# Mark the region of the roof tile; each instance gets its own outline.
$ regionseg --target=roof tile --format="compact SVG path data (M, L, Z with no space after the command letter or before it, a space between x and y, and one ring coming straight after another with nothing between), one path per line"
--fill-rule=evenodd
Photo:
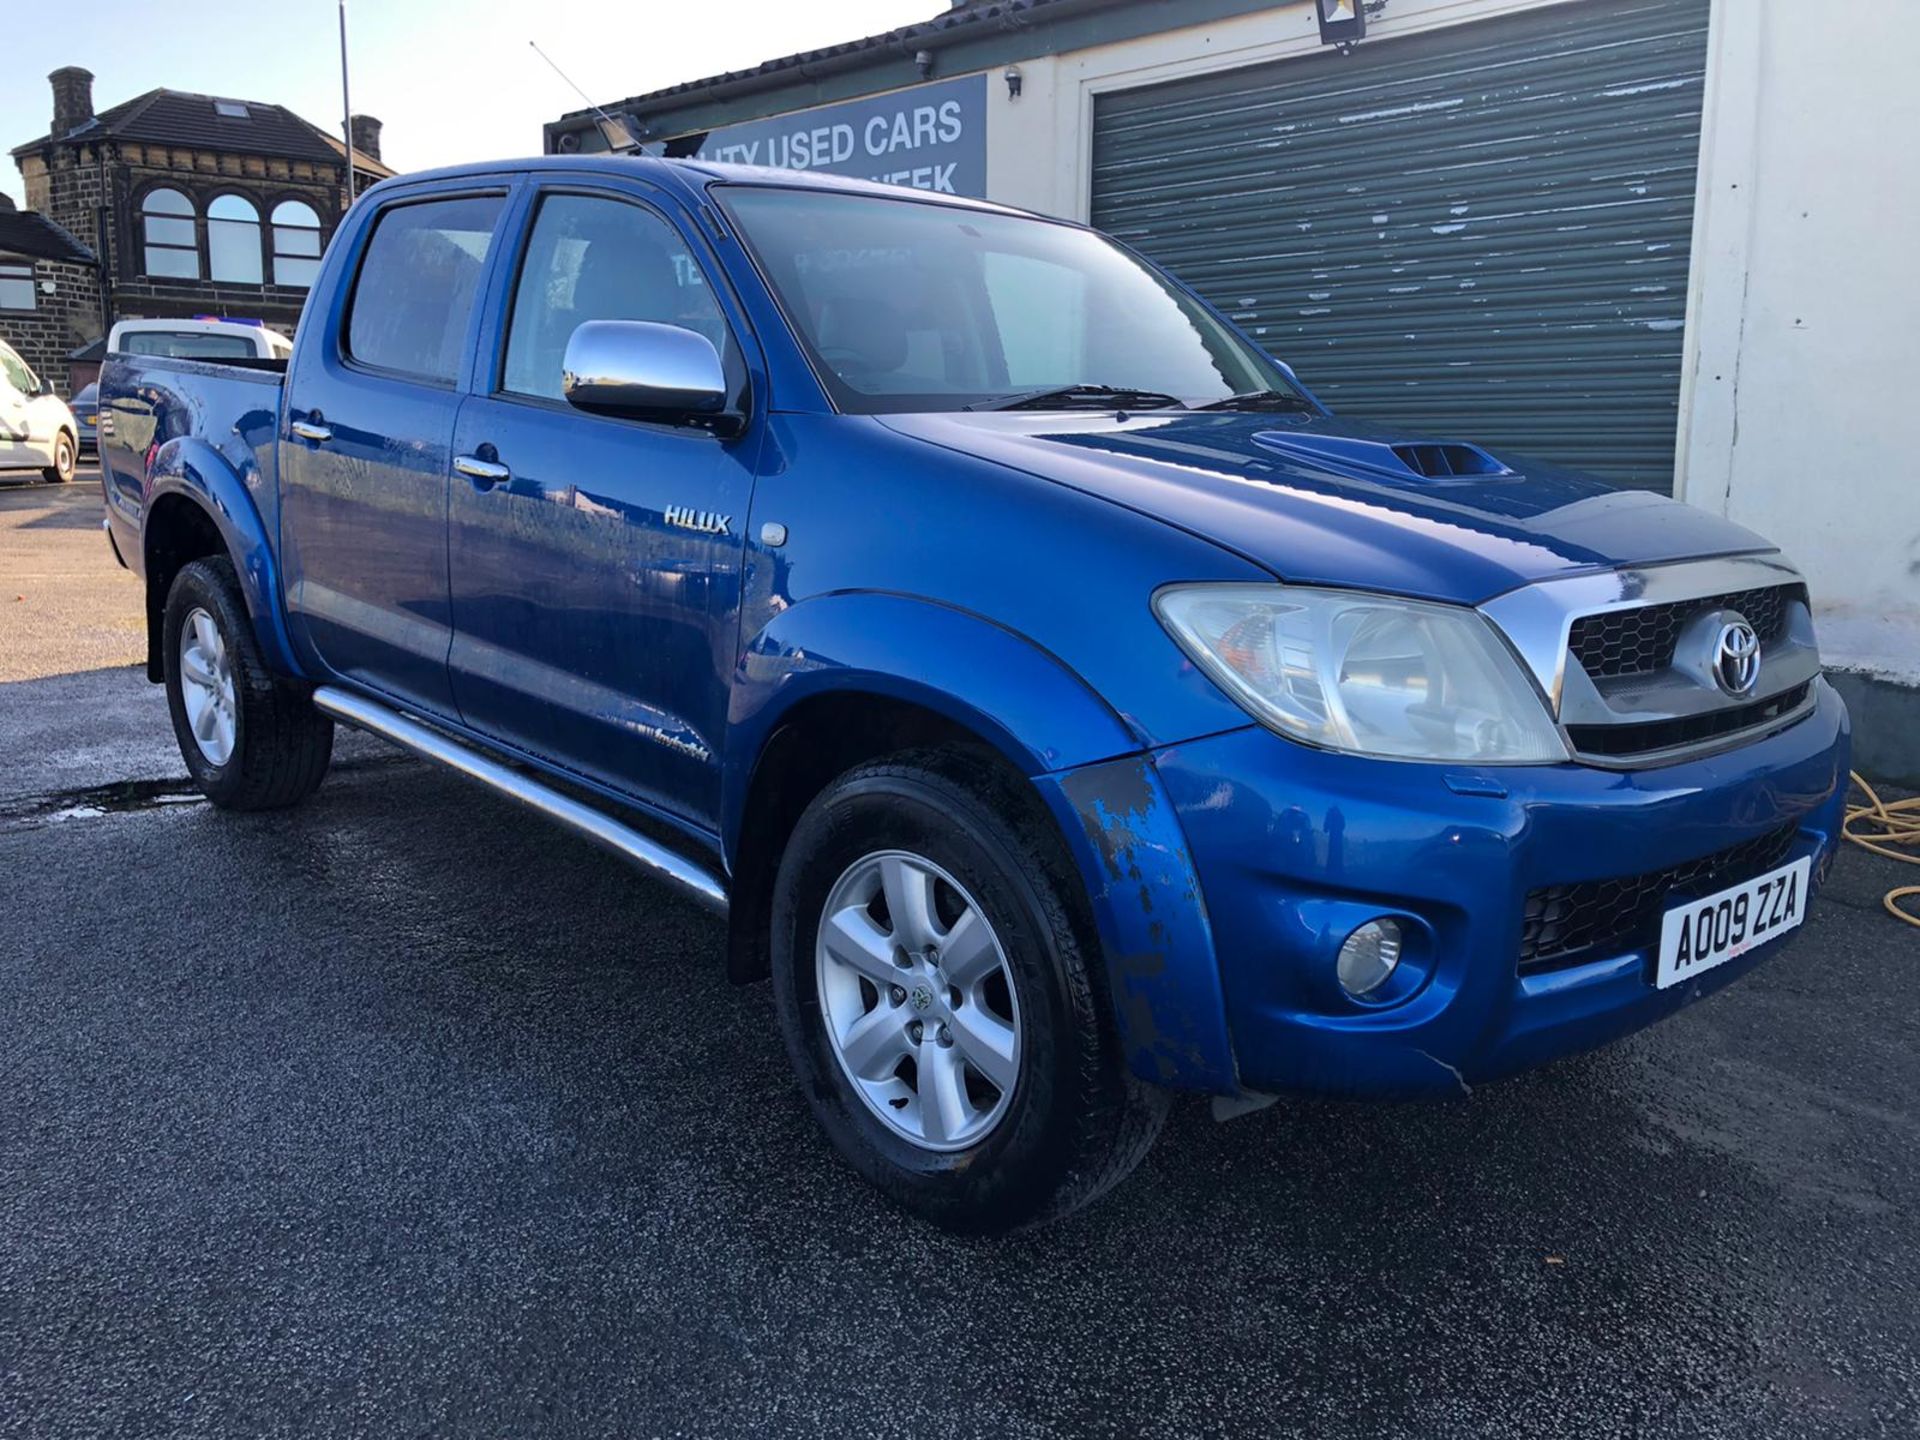
M0 210L0 252L50 260L92 265L96 263L93 252L65 229L39 212Z

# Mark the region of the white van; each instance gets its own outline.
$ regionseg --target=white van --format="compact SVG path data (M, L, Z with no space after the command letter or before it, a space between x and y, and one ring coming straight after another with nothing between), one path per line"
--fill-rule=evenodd
M110 353L227 360L254 358L285 360L292 352L291 338L257 321L197 317L190 319L142 319L118 321L110 330L107 348Z
M71 410L10 346L0 340L0 473L39 470L48 482L65 483L73 479L78 451L78 426Z

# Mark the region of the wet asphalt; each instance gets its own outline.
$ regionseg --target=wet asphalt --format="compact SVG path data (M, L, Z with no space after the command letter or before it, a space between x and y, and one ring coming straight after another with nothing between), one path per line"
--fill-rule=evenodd
M1081 1217L1006 1240L958 1241L907 1220L854 1180L820 1140L786 1074L766 990L725 984L719 927L597 852L454 780L356 737L311 803L277 816L227 816L184 797L158 691L116 666L0 684L0 1433L10 1436L775 1435L1910 1435L1920 1428L1920 1025L1913 1003L1920 939L1878 909L1896 866L1850 852L1796 946L1738 986L1623 1044L1447 1103L1383 1106L1296 1101L1222 1125L1185 1103L1134 1180Z

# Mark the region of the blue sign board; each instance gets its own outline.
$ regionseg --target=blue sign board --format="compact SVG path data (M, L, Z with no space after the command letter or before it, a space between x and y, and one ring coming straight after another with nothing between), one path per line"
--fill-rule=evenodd
M711 130L695 153L705 160L822 172L980 198L986 196L986 75L978 74Z

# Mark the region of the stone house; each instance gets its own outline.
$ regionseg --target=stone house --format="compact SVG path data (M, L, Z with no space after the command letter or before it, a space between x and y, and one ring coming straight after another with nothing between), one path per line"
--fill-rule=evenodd
M87 271L77 259L33 258L34 319L0 308L0 333L64 392L93 378L108 327L119 318L250 317L292 334L323 250L346 206L348 157L342 141L279 105L157 89L95 113L90 72L72 65L53 72L51 131L11 151L24 179L28 209L93 253L98 267ZM353 116L355 191L394 173L380 161L380 122L368 116Z
M97 321L99 293L96 256L80 239L40 213L16 210L9 198L0 195L0 334L37 373L67 394L67 355L73 348L73 337Z

